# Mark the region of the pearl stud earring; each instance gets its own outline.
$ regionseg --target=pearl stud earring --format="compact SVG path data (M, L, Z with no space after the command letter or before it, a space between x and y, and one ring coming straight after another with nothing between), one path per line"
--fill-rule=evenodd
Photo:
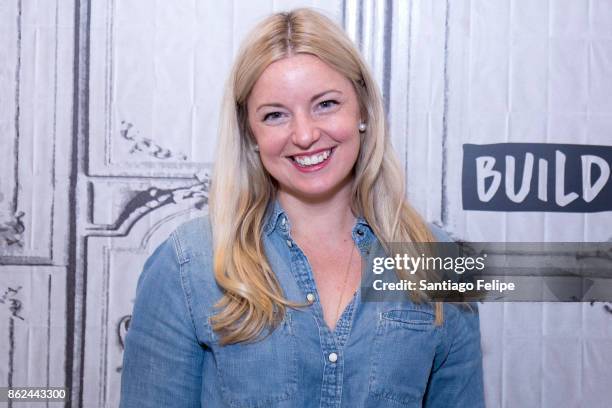
M362 122L360 122L358 126L358 129L360 133L364 133L366 131L367 127L366 123Z
M253 148L253 149L255 152L259 152L260 150L258 144L255 144Z

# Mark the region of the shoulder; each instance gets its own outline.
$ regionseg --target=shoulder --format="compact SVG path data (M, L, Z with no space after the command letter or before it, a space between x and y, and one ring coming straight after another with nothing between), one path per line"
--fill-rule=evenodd
M222 293L216 282L214 274L214 260L212 236L212 226L210 218L207 214L191 219L178 226L171 235L180 267L180 272L183 282L183 287L189 300L197 310L209 310Z
M177 227L162 243L157 246L147 259L144 265L143 272L140 276L138 286L142 285L144 281L149 280L161 281L163 279L171 279L175 277L170 271L175 270L179 270L180 266L204 254L209 250L212 251L212 245L210 223L207 216L201 216L185 222ZM153 278L149 279L149 277L154 275L160 275Z
M190 263L202 267L211 264L212 252L212 235L208 215L191 219L178 226L148 257L138 280L137 291L140 291L142 286L147 286L153 282L170 287L181 287L184 276L187 270L186 265ZM170 281L179 284L173 286Z
M199 340L203 342L207 341L206 316L213 303L219 298L220 294L216 286L212 269L212 245L210 223L208 216L201 216L185 222L177 227L155 250L146 261L142 272L138 280L134 310L134 314L143 314L143 310L153 310L160 315L164 313L174 313L186 322L191 321Z
M432 233L438 242L453 242L453 240L445 230L444 230L440 227L432 223L428 223L428 227L429 227Z
M203 257L210 257L212 253L212 231L210 218L207 214L192 219L183 223L175 229L171 236L173 240L179 262L185 263L195 258Z

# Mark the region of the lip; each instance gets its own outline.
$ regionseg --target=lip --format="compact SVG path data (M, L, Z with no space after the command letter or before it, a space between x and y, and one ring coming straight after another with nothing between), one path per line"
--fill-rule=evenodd
M303 173L310 173L318 171L322 169L328 165L334 155L336 146L333 147L321 149L310 152L304 154L289 156L288 159L294 167L299 171ZM325 151L330 149L330 153L329 157L322 162L315 165L313 165L306 167L302 167L292 158L295 157L309 156L321 152Z
M301 157L299 158L304 157L311 156L315 154L329 150L334 150L336 146L331 146L333 147L328 147L315 150L307 152L297 154L293 155L286 156L290 158Z

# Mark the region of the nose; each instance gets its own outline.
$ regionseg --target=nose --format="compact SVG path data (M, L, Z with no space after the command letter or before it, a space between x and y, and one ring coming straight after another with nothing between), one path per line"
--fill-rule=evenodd
M312 119L307 115L295 115L294 120L292 136L293 143L300 148L306 149L314 144L320 137L320 131Z

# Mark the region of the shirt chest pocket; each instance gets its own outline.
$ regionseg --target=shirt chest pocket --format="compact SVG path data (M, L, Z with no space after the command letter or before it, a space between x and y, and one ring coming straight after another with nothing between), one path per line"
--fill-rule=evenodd
M296 343L291 320L291 314L287 313L282 323L269 335L263 339L253 343L242 343L223 346L215 345L213 349L224 399L232 408L253 408L272 407L278 402L292 398L296 395L298 370Z
M406 308L401 310L391 310L380 313L371 357L369 385L369 399L390 402L395 406L412 406L421 401L425 393L435 354L439 333L434 324L434 315L432 311L415 308L411 309Z

